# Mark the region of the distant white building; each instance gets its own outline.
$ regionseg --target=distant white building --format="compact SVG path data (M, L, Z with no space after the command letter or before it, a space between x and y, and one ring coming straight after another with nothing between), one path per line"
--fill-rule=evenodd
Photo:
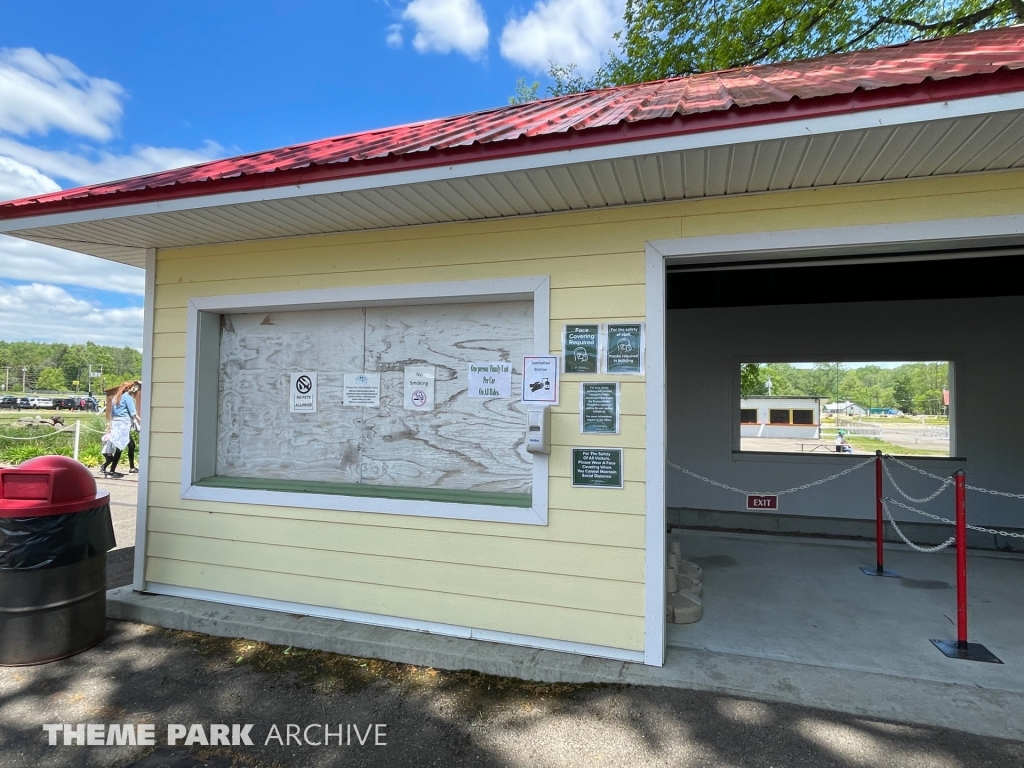
M741 437L792 438L819 438L820 432L821 398L813 397L768 397L741 398L740 411Z
M869 410L858 405L850 401L836 403L826 403L824 406L824 411L829 414L839 413L841 415L856 417L869 415Z

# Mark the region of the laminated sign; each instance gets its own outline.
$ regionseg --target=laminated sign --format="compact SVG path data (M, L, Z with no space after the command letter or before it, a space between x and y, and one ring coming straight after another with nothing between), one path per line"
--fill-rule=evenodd
M343 395L343 406L349 406L380 407L380 373L358 373L356 374L344 374Z
M524 357L522 401L527 403L557 405L559 401L559 365L558 356L546 355L544 356L528 356Z
M470 363L468 370L468 398L511 398L512 363L500 362L488 363Z
M404 409L414 411L433 411L435 403L435 366L407 366L404 370Z
M297 413L315 413L317 409L317 372L299 372L290 374L290 412Z
M605 372L609 373L630 374L644 374L644 323L626 323L614 324L610 323L606 325Z
M564 373L599 373L599 352L600 326L596 324L591 325L565 324L563 328L563 349Z
M618 382L589 382L580 384L580 432L584 434L618 434L619 428L620 394Z

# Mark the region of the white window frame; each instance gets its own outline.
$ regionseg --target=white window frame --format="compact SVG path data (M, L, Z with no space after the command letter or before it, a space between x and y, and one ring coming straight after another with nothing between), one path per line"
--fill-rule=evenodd
M218 389L220 315L228 314L456 303L482 303L524 300L533 301L534 323L533 354L550 354L550 280L546 275L520 278L417 284L384 285L190 298L188 302L185 368L185 388L181 498L191 500L486 521L540 525L547 525L549 460L547 455L533 454L533 505L525 507L265 490L205 487L194 484L198 468L216 462L217 397L199 402L199 393ZM212 473L207 471L197 476L205 477Z

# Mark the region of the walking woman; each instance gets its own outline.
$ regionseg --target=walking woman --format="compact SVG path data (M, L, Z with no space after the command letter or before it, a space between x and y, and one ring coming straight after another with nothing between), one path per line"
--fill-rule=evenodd
M123 473L117 472L117 466L123 450L127 447L131 439L131 430L133 426L138 430L140 423L134 396L140 389L140 381L130 381L120 385L110 399L111 411L111 418L110 443L114 449L113 458L109 466L106 476L116 478L124 477Z

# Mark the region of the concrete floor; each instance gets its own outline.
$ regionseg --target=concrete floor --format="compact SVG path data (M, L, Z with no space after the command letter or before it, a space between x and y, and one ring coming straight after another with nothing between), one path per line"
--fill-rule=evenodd
M669 539L680 541L683 557L704 567L704 619L694 625L668 625L668 646L796 663L1024 693L1024 556L971 551L968 560L969 641L982 643L1005 663L1000 665L946 659L928 640L956 638L955 559L951 548L936 554L921 554L902 546L886 546L886 565L902 575L897 579L864 576L858 566L874 564L874 545L857 542L674 530Z

